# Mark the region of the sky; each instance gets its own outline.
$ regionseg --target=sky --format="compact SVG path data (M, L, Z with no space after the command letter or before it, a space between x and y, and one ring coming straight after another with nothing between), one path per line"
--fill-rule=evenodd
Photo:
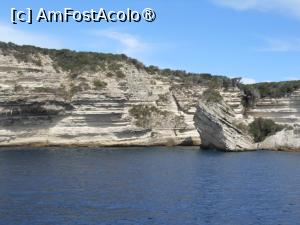
M69 0L51 1L21 0L12 0L0 2L0 41L28 44L50 48L66 48L78 51L90 51L116 53L124 53L141 61L147 65L156 65L162 68L167 68L185 70L190 72L207 73L232 77L242 77L245 83L291 80L300 80L300 0L175 0L101 0L87 0L83 1ZM54 23L12 24L10 20L11 8L23 10L29 7L35 12L42 8L56 11L71 8L82 11L86 10L104 8L108 11L112 10L116 11L129 9L141 11L145 8L152 8L156 13L157 17L154 22L126 23L78 23L74 22L66 23Z

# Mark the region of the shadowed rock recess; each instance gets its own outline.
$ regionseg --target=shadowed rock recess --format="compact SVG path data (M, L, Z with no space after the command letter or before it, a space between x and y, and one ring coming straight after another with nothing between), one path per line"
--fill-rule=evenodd
M265 149L300 151L300 91L297 85L279 97L252 95L257 98L251 104L245 104L245 100L252 98L246 92L250 87L240 84L238 79L232 79L222 76L213 76L209 74L195 74L166 69L162 70L154 66L147 67L136 60L123 55L44 49L31 46L20 46L9 43L0 43L0 146L103 146L200 145L230 151ZM272 120L283 127L279 132L268 135L259 144L254 142L248 127L255 119L260 117Z

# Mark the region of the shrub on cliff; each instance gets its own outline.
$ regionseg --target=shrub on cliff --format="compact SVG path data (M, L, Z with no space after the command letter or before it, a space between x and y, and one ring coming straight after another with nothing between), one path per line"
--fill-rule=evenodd
M252 86L243 86L244 95L242 99L242 104L246 109L254 106L256 101L261 98L259 97L261 96L259 90Z
M160 69L158 67L151 65L147 67L145 67L145 69L149 74L153 75L157 73L159 73Z
M40 48L38 47L27 45L17 45L12 43L8 43L0 42L0 49L3 55L12 55L21 62L31 62L37 64L35 65L42 66L41 61L39 57L40 54L49 56L53 60L54 66L57 70L61 69L65 71L74 72L78 73L84 71L95 71L98 69L106 70L106 65L109 65L114 68L119 68L119 63L123 61L133 65L138 69L143 69L145 68L144 64L135 59L130 58L123 54L96 53L94 52L78 52L65 49L60 50Z
M136 119L136 124L139 128L140 127L148 128L152 122L151 120L160 116L160 117L165 118L167 117L168 113L167 111L163 111L154 106L142 105L134 105L129 111L130 115Z
M159 112L159 111L155 106L139 105L134 105L129 111L130 115L136 119L136 125L140 127L147 127L147 125L152 114L155 113Z
M47 87L36 87L32 90L35 92L42 93L55 93L55 90L53 88Z
M256 142L260 142L265 140L268 137L277 133L285 128L285 126L276 124L273 120L260 118L256 118L249 126L249 130L250 134L254 137L254 141Z
M258 99L263 98L280 98L284 97L289 96L295 91L299 89L300 89L300 81L287 81L283 82L270 82L260 83L248 85L239 85L240 87L244 92L245 96L243 102L243 103L245 107L249 107L253 106Z
M100 90L106 87L107 85L107 83L103 81L99 80L94 80L94 85L96 89L96 90Z
M214 89L208 89L204 91L202 95L202 99L207 102L210 103L218 103L222 102L223 98L219 92L220 91L218 91Z
M115 73L110 72L106 73L106 76L110 78L111 78L115 75L113 74Z
M158 96L158 100L156 102L157 104L162 103L166 103L164 104L169 103L169 99L170 101L169 97L169 93L164 93L166 94L159 94Z
M115 72L117 73L116 74L117 78L121 79L126 77L126 75L120 70Z
M119 70L112 72L111 71L106 73L106 77L112 78L123 79L126 77L125 73L123 71Z
M298 89L300 88L300 81L288 81L284 82L277 82L261 83L253 85L255 88L259 90L261 97L265 97L278 98L288 96L293 92Z

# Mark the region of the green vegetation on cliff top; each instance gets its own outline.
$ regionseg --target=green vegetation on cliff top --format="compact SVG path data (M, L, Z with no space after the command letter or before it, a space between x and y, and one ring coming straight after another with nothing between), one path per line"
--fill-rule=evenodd
M48 55L53 60L55 69L66 71L72 73L79 73L83 71L90 71L103 70L107 72L108 76L115 76L119 78L124 78L125 74L120 69L120 62L122 62L134 65L139 70L144 70L152 75L156 74L168 78L172 82L179 82L186 86L193 85L199 85L208 87L212 89L238 87L244 91L245 95L243 103L247 107L251 107L257 99L268 97L277 98L288 96L297 89L300 89L300 81L273 82L267 83L260 83L248 85L241 84L239 78L235 79L231 79L225 76L220 76L203 73L190 73L181 70L161 69L155 66L147 66L135 59L128 57L123 54L113 54L89 52L78 52L65 49L60 50L40 48L28 45L24 45L22 46L11 43L0 42L0 49L3 55L12 55L19 61L35 63L38 66L42 66L41 55Z
M147 66L135 59L128 57L123 54L113 54L89 52L78 52L65 49L60 50L40 48L28 45L24 45L22 46L11 43L0 42L0 48L3 55L13 55L18 61L29 62L36 64L37 66L41 66L41 55L47 55L53 60L54 66L57 70L61 70L73 73L79 73L83 71L92 71L103 70L107 72L108 76L115 76L119 78L124 78L125 76L120 69L120 62L122 62L134 65L139 70L144 70L152 75L156 74L168 78L172 81L177 81L182 83L185 85L199 85L208 86L211 88L228 88L236 85L235 80L224 76L214 76L210 74L206 74L188 73L184 71L178 70L175 71L170 69L160 69L154 66Z
M220 93L219 91L212 89L208 89L204 91L202 95L202 99L207 102L210 103L220 103L223 99L223 98Z
M243 104L245 107L249 107L253 106L258 99L265 98L277 98L288 97L295 91L300 89L300 81L286 81L284 82L267 82L248 85L239 84L241 85L239 85L242 90L243 90L245 95L243 100Z

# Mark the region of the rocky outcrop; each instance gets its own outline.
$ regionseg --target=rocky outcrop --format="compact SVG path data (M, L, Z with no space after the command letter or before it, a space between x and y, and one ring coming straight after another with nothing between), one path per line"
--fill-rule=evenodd
M284 107L281 109L277 104L271 105L269 102L269 105L272 110L269 111L260 109L260 114L254 114L241 117L240 112L236 110L224 102L218 104L206 103L200 101L198 104L194 120L195 120L195 126L199 132L202 142L202 146L206 148L215 148L227 151L261 150L290 151L300 151L300 124L293 122L297 117L289 118L290 113L281 113L285 119L283 121L282 117L270 117L270 115L274 115L274 111L282 111L286 110L293 111L293 108ZM268 137L263 141L259 143L254 143L253 138L251 137L246 129L251 121L262 116L263 112L265 116L264 118L272 119L286 127L281 131ZM261 107L261 102L268 100L263 99L258 102L258 106L251 108L251 112L257 111L256 107ZM272 102L280 102L282 99L273 99ZM284 101L294 101L295 99L291 97L292 100L287 100L288 98Z
M194 74L189 74L178 71L150 69L140 65L140 63L123 55L98 54L94 53L76 53L65 50L59 51L35 48L30 46L18 46L0 42L0 146L32 145L47 146L124 146L139 145L143 146L156 145L199 145L231 151L236 151L258 149L291 150L299 150L300 104L300 90L296 91L291 95L278 99L260 99L253 108L245 109L242 103L243 91L231 84L231 80L227 78L219 78L204 74L201 79ZM262 143L254 144L251 138L243 128L257 117L269 118L290 128L269 137ZM218 89L224 101L220 104L207 105L202 100L203 92L211 87L228 82Z
M274 135L267 138L262 142L258 144L257 149L275 150L278 151L300 151L300 126L296 126L292 129L286 129L282 131L281 131Z
M197 107L197 110L195 116L195 125L200 135L202 142L202 146L206 148L214 148L223 150L228 151L237 151L252 150L257 149L255 145L252 138L245 132L242 129L238 128L239 123L243 123L237 117L233 109L224 103L206 103L200 102Z
M271 119L277 123L284 124L294 125L295 124L300 124L300 90L294 92L289 96L284 97L280 98L264 98L257 101L255 105L247 110L247 116L251 118L257 118L259 117Z
M281 98L263 98L258 100L255 105L247 110L245 119L248 123L259 117L267 119L270 119L279 124L286 126L287 128L281 131L276 134L266 138L262 143L258 143L257 149L284 150L285 151L300 151L300 90L298 90L293 92L290 96L286 96Z
M92 146L165 145L197 145L201 143L199 135L194 126L193 117L180 109L172 93L170 82L156 74L150 75L143 69L137 68L134 64L121 60L111 63L103 59L104 69L100 69L77 71L67 71L57 66L51 57L41 51L38 56L34 55L34 60L25 60L16 57L15 52L4 53L0 54L0 146L31 145L40 145L44 146L61 145ZM160 113L151 115L146 118L152 122L142 124L129 112L133 107L140 105L152 106ZM101 81L103 86L96 86L95 81ZM36 57L40 58L37 64Z

